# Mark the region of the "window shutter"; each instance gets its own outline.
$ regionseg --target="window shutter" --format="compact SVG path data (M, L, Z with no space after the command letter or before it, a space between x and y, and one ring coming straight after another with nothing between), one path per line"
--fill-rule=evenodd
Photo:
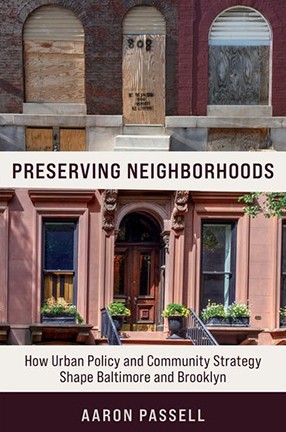
M229 46L233 46L237 45L242 46L265 46L270 45L271 39L271 34L269 26L264 17L259 13L253 9L242 7L235 7L224 12L217 17L211 28L209 41L209 45Z
M30 41L34 40L39 41L84 41L84 33L82 25L80 21L71 10L56 6L45 6L38 9L28 18L24 31L24 41Z
M160 35L166 35L166 24L164 18L160 12L154 7L148 6L139 6L131 9L127 14L124 20L123 27L123 35L141 35L145 34Z

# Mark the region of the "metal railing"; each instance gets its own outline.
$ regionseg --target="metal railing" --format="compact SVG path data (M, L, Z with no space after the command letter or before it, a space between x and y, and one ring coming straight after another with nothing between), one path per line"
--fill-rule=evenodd
M186 334L186 338L191 339L194 345L218 345L218 342L216 340L209 331L205 325L200 319L196 313L194 312L192 308L190 308L190 312Z
M101 336L107 339L109 345L122 345L119 335L112 318L107 308L102 308L101 311Z

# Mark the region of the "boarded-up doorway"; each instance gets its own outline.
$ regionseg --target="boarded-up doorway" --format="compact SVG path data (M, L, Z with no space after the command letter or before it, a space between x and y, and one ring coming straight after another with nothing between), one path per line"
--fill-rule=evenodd
M123 113L125 124L164 124L165 114L165 50L166 28L165 21L162 15L156 8L148 6L139 6L133 8L126 16L123 27Z

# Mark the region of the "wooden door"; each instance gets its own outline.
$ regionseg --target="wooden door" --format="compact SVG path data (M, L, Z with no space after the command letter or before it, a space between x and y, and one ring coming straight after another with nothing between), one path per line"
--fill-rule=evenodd
M149 35L123 35L123 114L125 124L164 124L165 114L165 35Z
M115 248L114 286L114 301L124 301L131 311L131 316L129 320L131 329L151 329L156 323L156 318L159 294L159 245L153 245L131 244L122 245Z

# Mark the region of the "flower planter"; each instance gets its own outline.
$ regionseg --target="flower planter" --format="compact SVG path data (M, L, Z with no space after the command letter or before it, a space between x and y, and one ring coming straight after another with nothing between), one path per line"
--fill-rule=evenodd
M120 331L123 325L125 317L124 315L119 315L117 316L112 316L113 321L116 329L118 332Z
M250 326L249 325L249 317L239 317L235 318L231 318L230 320L231 326L246 327Z
M208 326L228 326L241 327L245 327L249 326L249 317L226 318L221 317L213 317L208 319L205 323Z
M221 317L213 317L211 318L210 318L205 321L205 325L208 326L230 326L231 324L229 318Z
M180 339L184 336L182 334L184 326L184 317L182 316L171 316L169 317L168 318L168 325L170 333L170 336L167 337L170 339Z
M49 315L43 314L42 317L42 323L47 324L58 324L56 325L76 324L76 316L74 315Z

